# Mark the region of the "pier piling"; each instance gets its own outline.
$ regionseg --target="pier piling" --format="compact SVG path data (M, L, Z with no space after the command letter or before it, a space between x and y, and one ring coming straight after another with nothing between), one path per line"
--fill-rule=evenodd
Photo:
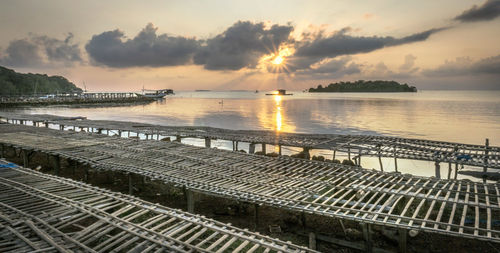
M194 197L193 191L189 189L186 189L185 194L186 192L187 209L188 212L190 213L194 213L195 206Z
M313 250L316 250L317 246L316 248L316 234L314 232L310 232L309 235L309 248Z
M403 228L399 228L398 231L399 236L398 240L399 252L402 253L406 253L407 251L407 230Z
M255 152L255 143L250 143L249 146L249 154L254 154Z
M440 163L437 159L435 162L435 177L439 179L441 178L440 171Z
M374 252L373 251L372 235L371 226L371 225L366 223L361 223L362 230L363 234L363 237L365 241L365 252L370 253Z

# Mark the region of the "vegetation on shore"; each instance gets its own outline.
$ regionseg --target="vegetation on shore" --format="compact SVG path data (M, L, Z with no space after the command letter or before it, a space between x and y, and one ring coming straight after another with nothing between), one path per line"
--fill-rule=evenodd
M18 73L13 70L0 66L0 95L7 96L34 95L47 94L70 93L78 93L83 91L79 88L62 76L48 76L45 74L34 74L30 73L26 74Z
M308 92L415 92L417 91L416 87L405 84L401 84L395 81L382 81L384 80L369 81L359 80L354 82L344 82L332 83L325 87L320 84L317 88L310 88Z

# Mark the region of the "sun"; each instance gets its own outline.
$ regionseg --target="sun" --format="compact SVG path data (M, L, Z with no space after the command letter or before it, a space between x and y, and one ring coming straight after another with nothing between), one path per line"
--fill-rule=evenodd
M284 71L288 71L288 66L291 62L287 58L293 54L295 50L291 47L281 45L279 49L273 51L269 51L269 54L263 56L259 59L258 68L264 72L279 73Z
M284 60L283 56L279 55L277 56L272 60L272 64L277 65L278 65L282 64Z

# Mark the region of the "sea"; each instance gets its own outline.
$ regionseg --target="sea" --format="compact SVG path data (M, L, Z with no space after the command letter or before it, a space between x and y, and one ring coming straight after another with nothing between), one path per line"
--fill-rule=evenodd
M434 140L474 144L484 144L487 137L491 146L500 146L500 91L454 91L422 90L415 93L310 93L299 91L287 91L293 95L287 96L268 96L266 91L180 91L161 100L147 104L120 106L57 106L14 109L20 112L34 114L52 114L64 116L83 116L95 120L115 120L139 122L163 125L186 126L207 126L230 129L268 130L279 132L365 135L377 135ZM434 165L430 162L408 160L398 162L399 171L426 176L434 176ZM366 158L362 163L362 167L378 169L378 160ZM312 155L322 155L328 158L333 152L326 150L315 150ZM217 148L231 149L230 143L215 142ZM385 170L390 170L394 159L384 159ZM191 144L203 146L202 140L191 140ZM283 150L290 154L299 151L291 147ZM447 166L442 166L442 174L446 174Z

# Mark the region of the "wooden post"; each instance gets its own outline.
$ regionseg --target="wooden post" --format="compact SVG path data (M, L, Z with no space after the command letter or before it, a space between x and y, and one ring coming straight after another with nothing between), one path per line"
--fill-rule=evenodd
M122 131L120 130L118 130L118 136L121 137L122 137Z
M233 139L232 144L232 151L235 151L236 146L235 148L235 142Z
M407 230L403 228L399 228L398 230L399 236L399 241L398 239L399 247L399 252L402 253L406 253L407 251Z
M305 159L308 159L309 160L311 156L310 157L310 153L309 150L311 149L304 147L302 152L305 154Z
M393 153L394 157L395 169L396 172L398 172L397 157L396 148L395 146L393 147L394 155Z
M347 154L348 152L348 160L351 160L350 148L350 144L349 142L347 148L348 150Z
M262 151L264 155L267 153L266 150L266 144L264 143L262 143Z
M455 165L454 179L456 180L457 179L458 169L458 162L456 162Z
M384 169L383 171L383 166L381 158L381 144L378 144L378 157L380 168L380 169L383 173Z
M363 237L365 241L365 252L369 253L373 252L372 238L371 233L371 224L361 223L361 225L363 233Z
M249 154L254 154L255 152L255 143L250 143L249 146Z
M486 138L485 143L485 153L484 151L485 155L484 162L483 172L486 173L488 168L487 166L488 162L489 146L489 140L490 139ZM485 174L484 176L486 176Z
M60 172L60 159L59 155L55 155L54 158L54 163L55 175L58 176L59 176Z
M452 167L452 163L450 162L447 164L449 165L448 170L448 177L446 178L450 179L451 177Z
M359 164L357 164L360 168L361 166L361 158L362 154L361 156L362 152L362 150L363 149L359 148L358 153L358 159L357 163Z
M235 151L238 151L238 146L239 142L237 140L235 143Z
M30 167L29 166L29 155L26 150L22 150L23 158L23 166L26 168Z
M348 237L347 236L347 234L345 226L342 220L340 219L338 219L342 229L344 236Z
M439 179L441 178L440 173L440 163L437 159L435 162L435 177Z
M205 147L207 148L211 148L211 139L209 137L205 137Z
M4 153L4 145L2 144L0 144L0 158L5 158Z
M306 227L306 218L305 213L303 210L300 214L300 218L302 225L302 227L305 231Z
M281 155L282 155L282 146L280 145L278 145L278 154Z
M314 232L310 232L309 235L309 249L316 250L316 236Z
M335 150L334 148L333 153L332 161L334 161L336 157L336 148Z
M88 183L89 179L89 174L88 169L86 166L84 169L84 182Z
M254 204L254 230L256 231L258 227L259 221L259 206L258 204Z
M194 213L194 209L195 207L193 191L189 189L186 189L186 193L187 207L187 211L190 213Z
M133 181L131 173L129 173L127 174L128 178L128 184L129 192L128 190L129 195L132 195L133 193Z

